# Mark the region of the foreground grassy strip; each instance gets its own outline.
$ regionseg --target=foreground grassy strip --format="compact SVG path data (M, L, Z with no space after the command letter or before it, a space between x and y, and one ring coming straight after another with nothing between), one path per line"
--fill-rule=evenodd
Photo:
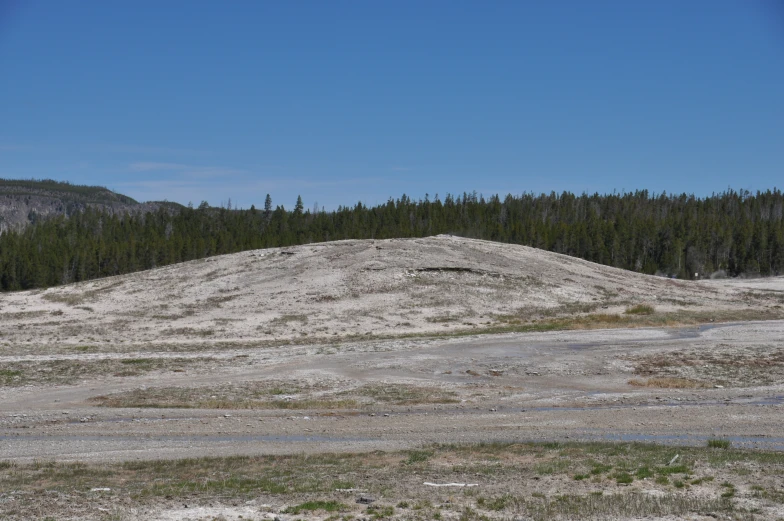
M0 518L28 520L31 512L55 511L62 497L72 505L100 504L101 499L116 505L164 505L170 503L206 504L259 498L277 512L320 515L319 519L385 518L416 519L457 518L461 520L507 519L515 515L537 520L578 518L583 519L629 518L643 516L684 516L697 513L721 519L766 519L784 504L777 476L784 475L784 454L731 449L726 443L715 443L706 448L670 447L643 444L581 443L535 443L432 446L422 450L386 453L240 457L131 462L107 465L41 462L25 466L0 462ZM476 487L442 488L426 486L422 483L472 483ZM372 495L377 501L368 507L354 502L357 494ZM121 511L115 511L113 519L123 519ZM98 496L93 489L110 489Z

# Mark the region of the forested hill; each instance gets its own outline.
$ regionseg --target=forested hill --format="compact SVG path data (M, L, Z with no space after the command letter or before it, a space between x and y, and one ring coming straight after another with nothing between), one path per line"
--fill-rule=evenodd
M161 208L154 212L125 214L90 208L72 215L45 220L21 230L0 235L0 288L6 291L48 286L137 271L198 258L251 249L345 239L418 237L445 233L532 246L630 270L689 278L724 271L729 275L750 274L770 275L784 273L784 196L775 190L755 193L729 191L703 199L687 195L651 195L646 191L613 195L529 194L485 199L474 194L414 201L405 196L372 208L359 204L329 212L305 212L300 199L290 212L279 206L273 210L269 195L264 209L235 210L208 207L173 209Z
M79 185L51 180L36 180L4 179L0 178L0 233L9 230L20 230L41 220L56 216L68 216L80 212L89 207L101 209L111 213L146 212L153 211L162 206L172 208L180 207L172 203L139 203L130 197L116 193L104 187Z

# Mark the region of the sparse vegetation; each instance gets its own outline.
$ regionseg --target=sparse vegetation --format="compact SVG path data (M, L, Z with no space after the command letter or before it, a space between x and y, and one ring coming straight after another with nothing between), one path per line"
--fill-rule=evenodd
M433 455L433 451L416 450L408 452L408 457L405 461L405 464L412 465L410 464L422 463L428 461Z
M640 304L633 306L626 309L625 312L628 315L649 315L653 314L655 310L653 306L645 304Z
M661 377L657 378L650 378L646 380L635 379L629 380L628 384L637 387L648 387L674 389L689 389L710 387L706 383L683 378L669 377Z
M334 409L353 409L373 406L377 404L405 405L457 403L456 392L435 388L401 385L367 385L344 391L330 391L323 387L271 381L209 387L163 387L140 389L93 398L96 404L107 407L188 408L213 409L282 409L305 410ZM125 365L145 368L145 359L125 360Z
M731 441L726 439L710 439L707 441L707 445L709 448L728 449L731 447Z
M348 506L342 503L335 501L309 501L295 506L288 507L282 512L290 514L297 515L303 512L319 511L330 512L336 512L348 510Z
M694 466L717 473L724 472L728 463L746 462L766 466L756 478L779 475L784 469L784 454L726 449L718 459L710 448L677 447L685 463L678 466L667 466L674 448L642 444L582 443L544 444L528 443L470 445L438 445L419 451L385 453L203 458L169 461L157 460L98 465L79 463L36 462L28 464L0 465L0 488L17 491L14 508L21 512L31 500L54 503L59 494L68 494L76 503L94 500L82 492L99 483L118 497L132 497L139 505L164 499L192 502L218 497L228 502L264 496L289 505L283 512L294 516L339 515L335 519L358 517L386 519L397 515L394 506L377 502L367 507L345 503L345 496L335 484L350 484L360 478L368 493L390 499L412 519L436 519L439 512L443 519L450 510L467 519L505 519L515 515L537 520L575 517L595 519L658 516L686 517L707 511L723 516L743 516L746 508L733 502L739 485L724 479L720 485L707 477L696 480L686 478ZM505 488L507 492L496 496L470 489L432 503L433 491L419 492L422 472L434 481L479 481L486 487L486 479ZM566 465L553 469L548 486L542 489L535 482L537 460L565 460ZM780 504L781 496L775 489L752 480L750 500ZM638 479L646 479L656 474L656 481L647 483L646 487L660 490L656 495L640 493L635 487L620 487L615 491L607 490L608 484L627 485ZM599 469L599 481L572 479L577 470ZM698 497L687 492L688 487L699 485L704 490ZM43 488L58 494L30 494ZM0 513L7 513L9 503L0 503ZM554 485L570 492L549 492ZM491 462L493 470L488 474L481 472ZM415 474L409 465L416 464Z
M136 376L155 371L166 372L181 371L194 368L208 367L218 363L216 359L209 357L184 358L176 357L157 357L149 358L81 360L68 359L20 362L9 362L4 364L5 368L0 371L0 386L45 385L68 385L84 378L100 375L110 375L122 377ZM73 349L79 352L89 352L94 349L90 346L78 346Z
M652 377L647 380L636 379L631 385L672 388L709 387L716 385L738 387L770 385L784 377L784 349L777 346L765 345L750 345L742 347L720 343L711 350L680 350L647 355L642 357L629 357L635 364L635 374Z

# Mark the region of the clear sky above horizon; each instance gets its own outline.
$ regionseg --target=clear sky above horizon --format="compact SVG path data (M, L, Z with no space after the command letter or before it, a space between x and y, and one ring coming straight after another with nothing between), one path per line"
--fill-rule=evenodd
M706 195L728 189L784 189L784 4L780 0L650 1L387 1L81 2L0 0L0 178L52 178L105 186L140 200L162 200L263 205L265 194L290 209L300 193L307 207L381 203L405 193L414 198L446 193L601 192L647 190Z

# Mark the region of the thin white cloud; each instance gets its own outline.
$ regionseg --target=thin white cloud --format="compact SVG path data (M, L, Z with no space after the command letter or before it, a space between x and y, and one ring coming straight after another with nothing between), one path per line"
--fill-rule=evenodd
M88 148L111 152L134 154L176 155L185 155L189 156L200 155L209 155L210 151L184 148L176 148L161 146L151 146L128 144L94 144L85 144Z
M186 169L189 166L182 164L158 162L136 162L129 165L129 169L136 172L157 171L173 171Z
M331 180L288 179L284 179L272 180L284 185L294 185L299 187L308 188L334 187L345 186L352 186L364 184L378 184L387 181L387 179L378 177L364 177L360 178L355 178Z
M227 167L215 166L207 166L203 167L188 167L180 172L180 176L186 176L207 179L214 177L239 176L243 176L249 174L250 172L246 170Z
M31 147L27 145L22 145L6 143L0 143L0 152L11 152L27 150L31 149Z
M204 178L245 175L251 173L246 170L223 166L213 166L191 165L177 163L159 162L137 162L129 164L128 169L133 172L155 172L164 173L181 177L193 177Z
M132 188L147 189L157 189L155 190L171 188L194 187L202 187L201 183L187 182L189 181L167 180L150 180L146 181L115 183L116 186Z

